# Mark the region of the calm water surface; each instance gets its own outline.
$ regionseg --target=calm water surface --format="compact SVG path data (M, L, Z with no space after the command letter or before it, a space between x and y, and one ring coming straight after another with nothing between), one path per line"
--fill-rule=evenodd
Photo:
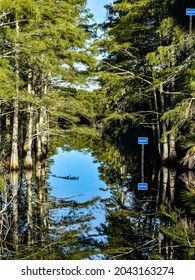
M154 259L195 259L195 202L194 198L195 182L195 173L190 171L179 174L177 170L149 163L145 163L145 180L148 184L148 191L139 191L136 186L141 179L140 167L131 155L121 160L115 147L107 146L103 149L102 142L95 159L90 153L74 151L67 152L60 149L46 164L46 160L35 164L35 170L27 170L22 173L14 172L7 178L7 183L11 182L10 188L6 188L1 191L2 205L0 231L0 259L118 259L131 260ZM77 178L77 180L67 180L67 176ZM14 198L10 201L10 196L15 193ZM11 202L6 207L6 201Z
M94 162L94 158L92 157L90 153L73 151L68 152L58 148L58 153L52 157L54 163L51 168L51 174L58 176L65 176L78 177L78 180L67 180L55 177L49 176L49 183L52 189L51 195L60 198L70 198L80 203L88 201L96 197L99 197L99 200L109 197L109 193L102 190L106 187L105 183L99 179L98 168L99 164ZM105 214L100 202L97 202L91 209L87 209L84 211L92 211L95 219L93 221L93 227L99 226L102 221L103 223ZM66 214L66 209L62 210L58 210L58 215Z

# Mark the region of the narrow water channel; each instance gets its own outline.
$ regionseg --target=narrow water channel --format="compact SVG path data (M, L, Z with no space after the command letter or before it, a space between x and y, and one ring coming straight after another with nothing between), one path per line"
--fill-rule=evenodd
M106 185L103 181L99 179L99 175L98 170L99 165L94 159L91 154L86 152L70 151L69 152L59 149L56 155L52 157L53 163L51 167L51 176L49 176L49 184L51 187L51 196L58 198L72 199L79 203L84 203L93 199L97 197L97 202L93 205L87 209L83 209L84 213L93 212L92 230L95 231L95 228L100 225L104 221L104 217L105 213L101 204L101 200L109 197L109 193L105 191ZM67 214L66 208L57 211L56 215L63 215ZM76 178L74 179L64 179L64 177Z

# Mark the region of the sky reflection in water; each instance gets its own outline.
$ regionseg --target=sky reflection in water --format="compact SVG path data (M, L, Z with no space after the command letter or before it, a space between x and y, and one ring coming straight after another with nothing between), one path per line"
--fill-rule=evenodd
M78 202L84 202L93 198L97 196L104 198L108 197L108 193L99 189L102 188L106 188L105 183L99 179L98 174L98 168L99 164L93 162L93 158L90 153L83 153L75 151L66 152L59 148L58 154L52 157L54 163L51 167L51 174L58 176L70 176L79 177L79 180L66 180L50 176L49 179L49 183L52 189L51 191L51 195L60 198L68 198L76 200ZM104 214L99 203L98 202L97 208L93 209L93 213L95 217L93 224L93 226L98 226L104 219ZM60 209L60 214L64 213Z

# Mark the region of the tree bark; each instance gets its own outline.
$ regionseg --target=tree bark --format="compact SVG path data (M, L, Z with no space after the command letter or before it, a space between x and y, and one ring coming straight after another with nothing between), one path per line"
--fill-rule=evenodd
M30 102L28 105L27 114L27 126L26 131L27 129L25 142L24 147L24 149L26 153L24 164L25 168L28 169L32 169L32 146L33 128L33 106ZM28 76L28 92L31 96L33 91L32 88L32 71L33 70L29 69Z
M170 134L169 139L169 161L176 161L177 159L177 155L175 143L175 136L172 134ZM176 58L176 44L175 37L173 37L172 43L174 47L172 52L171 67L175 67L177 63ZM170 108L174 108L174 104L173 99L171 94L169 94L169 106ZM172 78L171 87L171 92L174 92L175 90L175 77ZM170 120L169 119L169 124L171 130L172 125L172 121Z
M165 204L165 203L167 199L167 192L168 184L169 172L167 167L163 166L162 167L162 184L163 182L162 186L163 184L162 197L162 202L160 203L164 204Z
M41 161L42 163L42 157L41 138L41 134L40 123L42 123L42 117L40 111L38 113L38 117L36 125L36 135L37 133L36 142L36 158L35 156L36 162L35 161L36 167L36 187L37 197L36 212L37 224L38 228L36 238L37 236L37 240L36 241L40 244L38 245L42 246L42 235L43 215L43 190L41 180L42 166Z
M10 165L10 170L13 171L17 171L19 166L18 159L18 121L19 107L19 103L17 99L15 99L14 102L14 110L13 125L12 142L11 156Z
M162 120L162 144L163 148L162 157L162 161L165 162L168 160L169 156L169 151L168 138L166 134L168 129L167 125L167 121L166 120ZM161 83L160 87L160 91L161 107L161 114L163 114L166 110L166 105L165 98L163 92L163 86Z
M28 104L28 112L27 110L28 115L27 122L27 131L25 143L26 155L24 163L24 167L27 169L32 169L33 165L32 154L32 146L33 128L33 106L30 104Z
M16 96L13 102L13 108L14 112L13 121L12 143L11 153L10 168L11 171L18 170L19 165L18 160L18 127L19 107L19 100L18 102L19 94L19 66L18 47L19 27L19 23L16 14L16 33L15 52L15 81L16 85L15 89L16 93Z
M160 115L159 117L160 112L158 104L158 101L157 92L155 88L153 88L154 104L155 104L156 120L156 133L157 139L154 140L157 141L158 145L158 152L160 157L162 156L161 141L161 132L160 119Z
M175 142L175 138L173 134L170 134L169 139L169 153L170 161L176 161L177 157L176 146Z

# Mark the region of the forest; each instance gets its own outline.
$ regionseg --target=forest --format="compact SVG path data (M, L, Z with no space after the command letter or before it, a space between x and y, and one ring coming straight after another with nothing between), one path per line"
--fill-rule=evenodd
M85 0L0 0L0 259L82 259L98 257L102 259L195 259L195 139L195 17L186 15L186 8L194 8L192 1L166 0L116 0L106 5L106 20L100 24L96 24ZM51 186L47 183L52 163L51 157L57 153L59 147L65 150L89 151L100 165L98 169L100 179L106 183L110 197L104 200L97 197L82 203L69 198L59 198L50 196ZM105 222L98 227L95 234L90 232L90 224L94 216L82 210L93 206L100 200L105 211ZM145 152L145 174L141 174L141 151L137 144L138 136L148 137L149 143ZM140 193L135 186L143 177L151 187L147 192ZM66 215L57 218L54 211L65 209ZM69 180L79 179L68 175L60 179Z

